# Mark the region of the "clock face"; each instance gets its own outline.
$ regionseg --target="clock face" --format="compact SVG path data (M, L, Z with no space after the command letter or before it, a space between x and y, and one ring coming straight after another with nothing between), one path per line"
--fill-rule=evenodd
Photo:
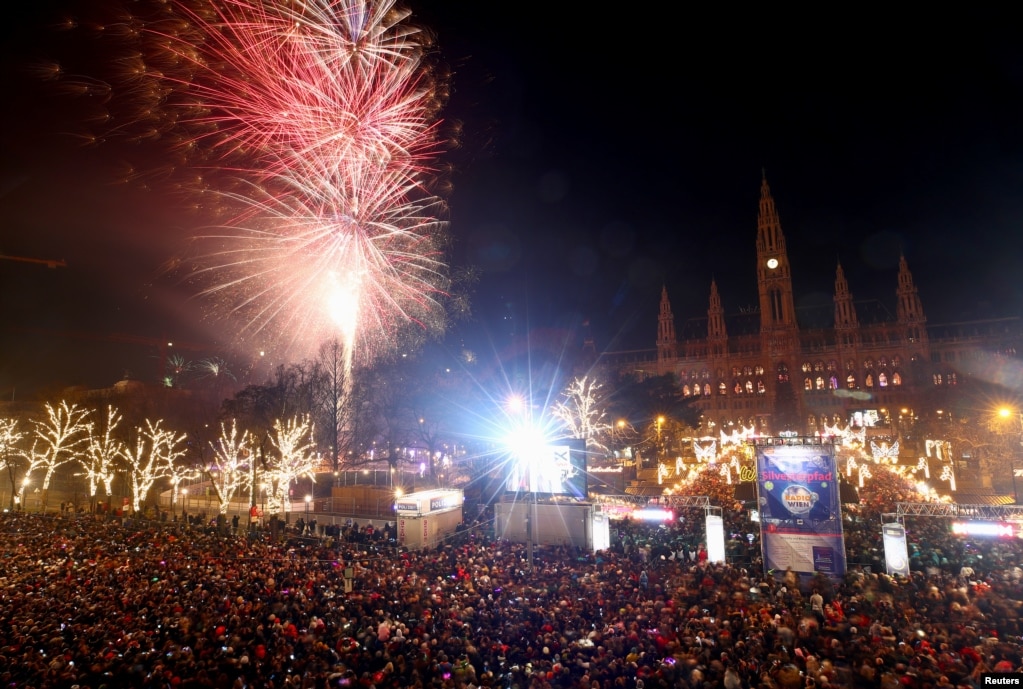
M768 259L767 264L766 264L769 269L776 269L779 264L778 260L775 258L772 258Z

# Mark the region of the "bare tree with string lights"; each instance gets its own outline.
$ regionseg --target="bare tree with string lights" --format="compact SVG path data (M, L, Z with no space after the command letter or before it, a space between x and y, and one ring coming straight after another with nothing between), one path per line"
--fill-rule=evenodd
M293 418L285 422L277 419L269 435L269 441L273 449L266 457L264 465L258 473L258 479L265 488L268 514L276 515L283 514L289 484L300 477L307 476L312 479L317 466L316 445L312 440L313 428L308 416Z
M100 485L102 485L108 500L112 493L112 486L116 470L117 460L123 455L125 448L124 442L115 434L123 418L120 412L113 405L107 405L105 417L98 423L90 424L87 450L80 460L88 483L90 499L95 499Z
M147 419L144 426L136 428L134 444L126 445L121 455L127 465L133 512L140 513L150 490L157 480L173 477L174 461L185 454L184 443L186 436L162 428L162 421L153 422Z
M0 469L7 469L11 487L10 504L12 510L15 505L15 497L17 493L17 472L18 464L23 461L25 457L19 446L25 434L18 430L18 419L0 418Z
M34 420L33 441L29 456L29 466L26 472L25 482L27 486L33 472L41 469L45 471L41 488L42 493L41 507L44 511L47 507L49 486L56 471L61 467L77 459L79 453L87 448L91 433L91 425L88 421L89 411L75 404L63 401L58 405L45 404L46 417L41 420Z
M210 482L211 488L218 500L218 524L227 515L232 501L239 492L250 483L250 470L253 459L252 450L252 438L248 431L239 431L236 419L232 419L229 428L223 421L220 426L220 436L216 441L210 443L214 455L203 468L204 473Z

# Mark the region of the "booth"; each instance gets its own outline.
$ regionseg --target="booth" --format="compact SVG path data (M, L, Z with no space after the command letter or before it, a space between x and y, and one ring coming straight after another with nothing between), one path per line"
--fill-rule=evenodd
M397 525L397 541L399 545L416 550L435 546L443 542L446 537L454 533L463 520L463 506L464 498L462 490L430 490L405 495L395 500L394 507Z

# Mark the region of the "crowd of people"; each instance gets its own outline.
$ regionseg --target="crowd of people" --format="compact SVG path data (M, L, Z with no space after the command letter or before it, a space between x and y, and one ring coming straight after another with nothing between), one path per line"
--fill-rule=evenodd
M980 688L984 672L1020 672L1023 659L1020 621L1023 581L1020 540L968 542L952 536L945 521L919 518L908 524L915 567L910 578L892 578L876 567L853 564L845 578L800 580L792 573L765 573L754 555L721 565L708 562L696 522L661 526L616 522L613 548L595 553L564 547L536 548L530 568L525 547L467 530L438 547L411 552L393 546L388 530L351 529L292 540L216 529L187 530L184 524L140 520L127 524L64 511L53 515L11 513L0 515L0 681L3 687L79 689L225 687L229 689L299 687L466 689L476 687L592 689L864 687L923 689ZM849 523L848 541L869 556L878 524Z

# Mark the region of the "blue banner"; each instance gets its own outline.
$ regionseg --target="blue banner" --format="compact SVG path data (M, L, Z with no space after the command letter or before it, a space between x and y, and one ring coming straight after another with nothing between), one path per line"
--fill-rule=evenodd
M769 445L757 447L757 482L765 569L779 575L789 569L801 575L812 575L819 572L835 578L845 575L846 565L838 476L833 448L823 445Z

